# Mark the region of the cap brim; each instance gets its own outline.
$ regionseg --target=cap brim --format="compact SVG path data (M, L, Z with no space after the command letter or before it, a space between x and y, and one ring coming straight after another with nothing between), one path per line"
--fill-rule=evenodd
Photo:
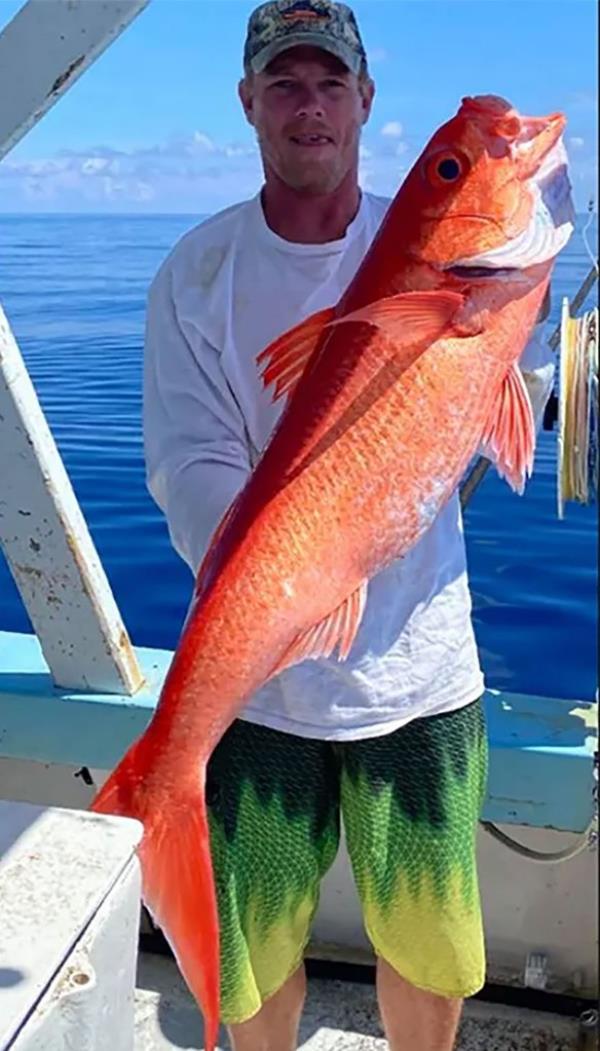
M342 42L321 33L302 32L304 33L291 33L284 37L272 42L259 51L250 61L250 68L255 73L262 73L273 59L285 51L297 46L311 46L327 52L337 58L355 75L359 74L363 58Z

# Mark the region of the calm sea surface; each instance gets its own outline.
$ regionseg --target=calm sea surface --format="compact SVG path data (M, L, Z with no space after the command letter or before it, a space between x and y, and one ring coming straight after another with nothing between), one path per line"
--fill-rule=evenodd
M150 280L175 241L198 220L193 216L111 217L0 217L0 299L14 331L133 641L140 645L174 648L193 581L187 568L172 551L163 518L145 489L141 434L141 374L145 297ZM592 699L596 688L596 508L568 505L564 522L556 514L556 434L543 432L539 442L535 473L524 497L516 497L492 471L474 497L465 521L476 630L489 687L558 697ZM590 266L580 234L574 236L555 269L552 322L558 321L562 295L573 296ZM0 552L0 629L30 632L31 627Z

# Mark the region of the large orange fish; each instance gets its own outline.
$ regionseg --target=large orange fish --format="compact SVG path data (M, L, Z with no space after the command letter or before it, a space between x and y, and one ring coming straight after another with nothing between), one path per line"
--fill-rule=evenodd
M140 849L144 900L171 944L184 977L203 1010L207 1051L215 1047L219 1013L219 936L204 794L206 764L215 746L247 700L276 672L303 659L349 652L363 613L369 580L418 541L457 486L473 454L482 443L494 449L500 469L519 491L532 467L534 435L531 404L517 365L546 291L554 259L573 229L561 114L540 118L523 118L504 100L488 96L464 99L457 115L435 134L405 180L353 282L335 307L317 313L270 345L258 359L265 381L289 401L262 458L216 533L197 576L194 600L151 723L99 792L92 809L141 819L145 830Z

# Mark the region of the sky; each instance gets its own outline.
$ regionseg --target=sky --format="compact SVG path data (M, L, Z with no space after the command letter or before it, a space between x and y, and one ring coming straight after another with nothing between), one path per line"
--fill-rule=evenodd
M150 0L149 5L0 163L0 212L176 213L207 214L256 193L263 175L253 131L245 121L237 96L246 23L254 4L248 0ZM354 4L377 89L374 109L362 138L360 179L365 190L392 195L436 128L454 114L463 95L498 94L508 98L521 112L539 115L561 109L568 118L566 142L577 209L583 212L597 192L597 0L357 0ZM0 0L0 32L20 8L23 0Z

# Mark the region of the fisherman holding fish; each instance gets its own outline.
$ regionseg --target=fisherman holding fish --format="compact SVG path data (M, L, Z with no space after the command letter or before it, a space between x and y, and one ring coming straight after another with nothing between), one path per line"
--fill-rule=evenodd
M472 624L458 484L472 455L484 444L511 485L521 491L532 464L535 425L520 363L539 419L552 384L552 360L534 327L547 290L552 261L570 234L560 115L526 119L494 95L464 100L457 116L436 134L393 202L360 190L359 141L373 104L374 88L356 20L349 7L331 0L275 0L258 7L249 18L239 96L247 119L255 130L265 173L261 193L210 218L183 237L160 269L149 293L145 354L144 431L149 490L166 516L173 545L196 576L195 596L154 719L101 792L95 809L140 817L146 827L141 853L145 901L169 940L204 1014L206 1048L214 1048L218 1018L228 1026L234 1051L293 1051L305 996L304 957L323 877L335 859L342 821L367 931L377 958L377 996L391 1051L452 1051L464 1001L485 984L485 953L476 866L476 830L486 787L487 748L482 699L484 684Z

